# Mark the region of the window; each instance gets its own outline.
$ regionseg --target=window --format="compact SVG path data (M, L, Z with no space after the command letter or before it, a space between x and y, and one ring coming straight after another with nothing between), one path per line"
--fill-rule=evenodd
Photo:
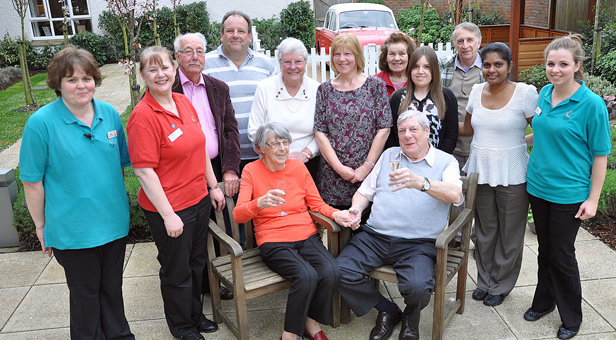
M67 26L67 32L69 36L87 31L92 31L91 21L88 0L34 0L29 0L29 18L33 34L34 40L40 40L59 39L63 38L64 30L64 17L62 7L65 1L69 9L69 23Z

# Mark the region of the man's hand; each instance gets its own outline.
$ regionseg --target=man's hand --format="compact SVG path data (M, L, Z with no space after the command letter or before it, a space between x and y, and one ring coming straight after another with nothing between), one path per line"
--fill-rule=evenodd
M230 197L231 197L237 194L239 190L239 179L237 174L233 172L224 172L222 178L225 188L225 194Z
M400 190L404 188L422 190L425 178L414 173L408 168L401 168L389 174L390 180L388 184L389 186L393 186L392 191L393 192Z

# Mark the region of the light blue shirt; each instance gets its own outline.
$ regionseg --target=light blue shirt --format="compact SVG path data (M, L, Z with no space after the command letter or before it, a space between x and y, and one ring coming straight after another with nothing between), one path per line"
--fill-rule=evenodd
M28 120L24 129L20 154L20 180L28 182L43 182L45 192L44 196L45 227L44 232L45 246L63 250L93 248L124 237L128 234L129 218L128 199L123 179L122 168L130 165L125 135L120 117L116 110L108 103L93 100L95 112L91 128L75 118L66 107L62 99L58 99L35 112Z

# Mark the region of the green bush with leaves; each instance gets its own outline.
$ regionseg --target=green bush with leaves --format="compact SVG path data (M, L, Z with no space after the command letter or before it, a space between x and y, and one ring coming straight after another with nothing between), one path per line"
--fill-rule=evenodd
M616 83L616 50L612 50L605 54L603 54L597 59L596 66L596 75L599 75L612 83Z
M545 85L550 84L547 78L545 69L545 65L541 64L542 65L535 65L530 68L522 70L519 75L518 81L521 82L534 85L539 92Z
M271 19L253 19L253 24L256 28L261 44L261 48L267 50L274 51L283 39L283 32L279 19L278 21L274 15Z
M500 13L496 12L482 12L476 2L473 5L472 18L472 22L479 26L486 25L497 25L504 24L508 23ZM453 22L451 13L449 10L445 10L442 16L444 24L445 23ZM464 21L468 20L469 13L469 9L465 7L462 11L462 17Z
M603 78L599 76L594 76L584 73L584 80L587 87L592 91L601 97L606 96L616 96L616 88L614 84Z
M69 39L69 42L79 48L85 49L91 53L97 62L100 67L109 61L113 62L118 61L114 58L115 54L111 51L111 47L108 42L104 37L94 33L90 32L84 32L75 35Z
M62 45L55 45L47 44L41 47L34 47L31 41L26 39L25 44L26 54L29 70L42 70L46 69L53 55L63 47ZM0 41L0 67L15 66L19 66L18 49L17 39L13 39L7 34L5 34L4 39Z
M426 44L431 43L437 43L441 42L445 43L451 40L452 26L446 22L443 22L435 8L426 8L424 12L424 20L421 41L419 41L419 34L421 11L421 5L417 4L399 13L396 19L398 27L402 32L408 32L412 27L416 31L411 35L417 42Z
M359 0L356 2L361 3L371 3L384 5L384 1L382 0Z
M308 50L315 46L315 22L314 13L310 7L310 3L306 1L299 1L289 4L287 8L283 9L280 14L280 23L284 37L293 37L298 39L303 42L305 46Z
M615 198L616 194L616 169L608 169L606 173L604 184L602 188L601 195L598 204L597 211L605 213L616 214L616 202Z

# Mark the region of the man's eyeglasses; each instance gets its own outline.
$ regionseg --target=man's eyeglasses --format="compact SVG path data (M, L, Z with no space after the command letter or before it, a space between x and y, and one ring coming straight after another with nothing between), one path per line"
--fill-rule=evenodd
M282 146L287 147L290 145L290 142L285 140L286 141L280 142L267 143L265 144L274 149L278 149Z
M183 51L180 51L180 53L184 54L190 57L192 57L195 52L198 57L202 57L204 55L205 51L201 49L199 49L195 51L191 49L187 49Z

